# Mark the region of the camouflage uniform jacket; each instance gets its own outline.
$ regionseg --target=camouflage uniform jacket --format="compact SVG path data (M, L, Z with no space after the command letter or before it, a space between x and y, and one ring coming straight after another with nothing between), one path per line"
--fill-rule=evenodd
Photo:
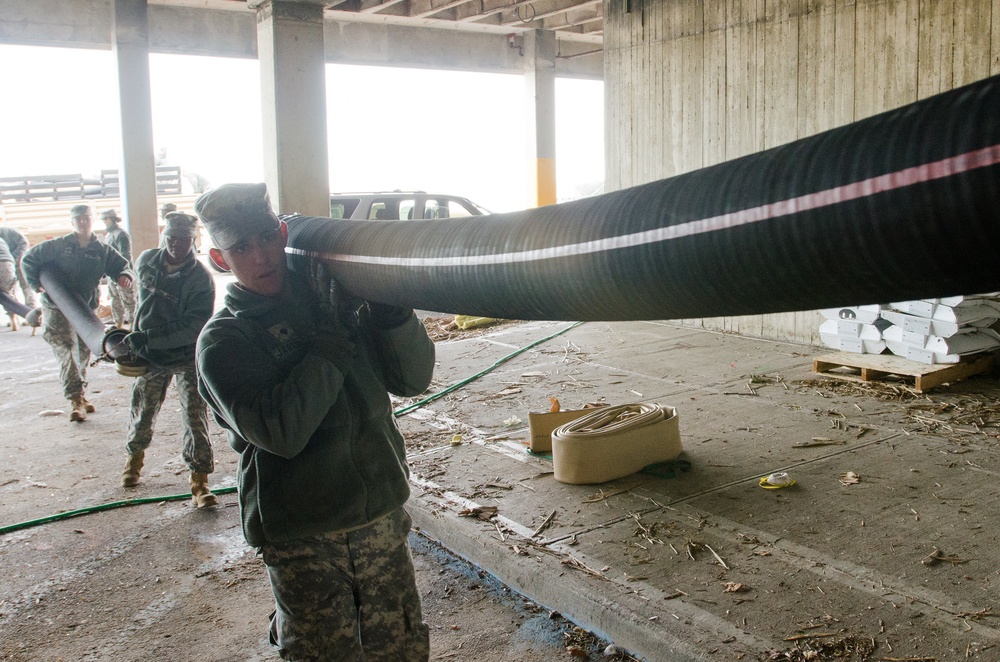
M28 248L29 244L27 237L21 232L15 228L8 226L0 225L0 240L5 242L14 260L19 261L21 257Z
M0 262L9 262L13 264L15 263L15 259L13 254L5 240L0 236Z
M213 279L205 266L197 260L193 250L179 270L168 274L166 261L167 253L166 249L150 249L141 253L136 263L139 299L135 314L135 330L145 335L146 343L138 353L143 358L158 366L172 366L194 363L197 336L214 311L215 288Z
M404 397L421 394L431 382L435 350L420 321L412 312L405 323L393 329L376 329L363 307L358 320L355 355L336 364L312 351L312 338L321 319L317 301L304 279L290 272L285 294L276 298L262 297L234 284L227 289L226 306L209 321L199 337L197 352L200 392L225 429L231 446L241 455L238 482L244 537L253 546L361 527L402 506L410 495L403 438L394 422L388 391Z
M129 267L129 263L114 249L98 240L92 234L90 243L85 247L80 247L75 234L71 233L62 237L44 241L30 248L22 258L22 270L30 287L36 291L41 287L39 276L42 265L51 264L57 266L65 277L64 284L68 291L77 293L93 309L97 308L99 301L98 286L103 275L116 279L124 274L134 278L134 274ZM41 297L46 304L56 306L44 292Z
M122 228L118 225L114 224L113 228L107 231L103 237L103 242L112 247L128 261L131 266L132 262L132 252L130 235Z

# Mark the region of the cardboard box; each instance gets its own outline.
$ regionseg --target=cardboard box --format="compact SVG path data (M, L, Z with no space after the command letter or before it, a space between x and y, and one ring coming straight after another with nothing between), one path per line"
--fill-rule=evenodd
M558 412L534 413L528 413L530 439L529 449L534 453L544 454L551 453L552 449L551 433L558 427L600 408L591 408L572 410L562 410Z

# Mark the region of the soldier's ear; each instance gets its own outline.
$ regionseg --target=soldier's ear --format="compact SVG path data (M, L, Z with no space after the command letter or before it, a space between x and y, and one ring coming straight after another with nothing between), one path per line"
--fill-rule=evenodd
M280 220L280 231L283 237L285 245L287 246L288 234L288 228L286 223L284 220Z
M229 272L231 269L218 248L213 247L209 249L209 257L217 268L224 272Z

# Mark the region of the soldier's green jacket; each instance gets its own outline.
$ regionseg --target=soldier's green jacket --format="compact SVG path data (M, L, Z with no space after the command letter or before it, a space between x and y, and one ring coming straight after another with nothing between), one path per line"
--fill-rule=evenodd
M132 251L130 235L122 228L119 225L115 224L112 229L108 230L103 237L104 242L112 247L128 261L131 266L132 262Z
M140 254L135 268L138 284L138 302L135 313L135 330L145 335L145 344L137 353L154 365L173 366L194 362L196 344L199 333L214 311L215 288L212 276L192 251L179 270L168 274L166 259L167 249L149 249Z
M208 322L199 338L197 352L200 392L227 433L230 445L241 455L238 482L244 537L252 546L361 527L402 506L410 494L403 439L394 421L387 391L402 396L420 395L431 382L435 348L414 313L400 327L377 329L363 307L356 336L357 350L354 357L334 363L313 351L312 338L319 322L328 325L304 279L290 272L284 295L272 299L249 292L236 284L229 285L224 307Z
M30 287L37 292L40 287L39 275L42 265L54 264L64 275L64 284L68 291L77 293L93 309L97 308L99 301L98 286L102 277L106 275L113 279L119 278L123 273L135 278L128 262L115 250L92 235L90 243L85 247L80 247L75 234L71 233L62 237L44 241L30 248L22 258L22 270ZM44 292L41 297L45 303L56 306Z
M29 244L27 237L17 229L6 225L0 225L0 237L6 244L15 261L18 261L28 248Z

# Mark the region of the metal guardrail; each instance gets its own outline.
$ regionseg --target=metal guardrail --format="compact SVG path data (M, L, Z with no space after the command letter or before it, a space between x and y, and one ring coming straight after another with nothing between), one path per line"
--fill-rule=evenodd
M85 178L81 174L22 176L0 178L0 203L22 203L69 200L93 199L118 197L120 193L120 181L119 170L101 170L100 178ZM179 195L182 191L182 181L181 168L177 166L156 166L156 186L158 195Z
M122 201L118 196L109 198L52 200L40 202L23 203L4 202L0 204L0 223L14 227L24 233L32 245L44 240L67 234L72 231L70 226L69 211L71 207L82 202L93 207L95 214L95 232L104 232L98 215L105 209L115 209L122 213ZM182 194L178 195L157 195L157 208L168 201L177 204L179 210L193 213L193 206L198 194Z

